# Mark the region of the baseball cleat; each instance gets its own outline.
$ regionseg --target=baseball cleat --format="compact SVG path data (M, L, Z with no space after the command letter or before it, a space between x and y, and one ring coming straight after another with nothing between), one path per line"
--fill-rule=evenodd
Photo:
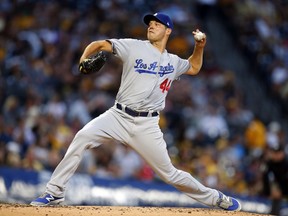
M241 205L238 200L235 199L235 198L224 195L222 192L218 191L219 195L219 197L216 203L216 206L225 210L230 211L240 211L241 209Z
M34 200L30 203L30 205L35 206L44 206L53 205L57 205L64 201L64 197L56 197L50 194L46 193L44 193L44 194Z

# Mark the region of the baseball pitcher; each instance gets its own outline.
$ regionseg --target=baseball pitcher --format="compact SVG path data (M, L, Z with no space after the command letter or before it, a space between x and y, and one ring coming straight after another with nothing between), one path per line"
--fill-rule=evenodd
M120 86L116 98L114 106L98 117L86 124L75 136L64 157L54 171L43 195L31 202L32 206L44 206L52 204L58 204L64 201L66 185L77 168L86 149L98 147L111 139L114 139L132 148L142 156L163 181L173 186L193 199L208 206L221 208L230 211L239 211L241 207L240 203L234 198L225 195L218 190L206 187L185 171L176 169L171 162L166 148L166 144L158 124L159 120L159 112L164 109L166 96L174 80L184 74L195 75L199 72L202 66L204 48L206 43L206 35L198 30L192 32L195 40L195 46L192 54L187 60L167 52L166 45L173 28L173 23L168 15L161 13L147 14L143 20L147 27L147 40L127 39L111 39L95 41L89 44L85 49L80 59L79 69L81 73L87 74L99 71L106 61L105 52L111 53L122 61L123 67Z

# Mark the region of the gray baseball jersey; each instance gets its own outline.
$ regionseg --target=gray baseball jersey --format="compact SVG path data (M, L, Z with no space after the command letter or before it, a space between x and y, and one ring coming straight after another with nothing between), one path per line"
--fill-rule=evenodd
M168 53L166 50L162 53L152 45L149 41L145 41L133 39L112 39L108 40L113 44L113 53L123 61L123 70L120 88L116 98L118 102L138 111L147 111L151 110L156 111L160 111L164 109L165 105L165 98L173 80L177 79L182 74L189 70L190 64L188 60L184 60L173 54Z

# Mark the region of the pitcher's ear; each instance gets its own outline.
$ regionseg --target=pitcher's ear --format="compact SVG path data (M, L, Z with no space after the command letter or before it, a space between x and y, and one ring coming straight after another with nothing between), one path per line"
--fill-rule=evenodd
M172 32L172 29L170 28L166 28L166 34L167 32L169 36Z

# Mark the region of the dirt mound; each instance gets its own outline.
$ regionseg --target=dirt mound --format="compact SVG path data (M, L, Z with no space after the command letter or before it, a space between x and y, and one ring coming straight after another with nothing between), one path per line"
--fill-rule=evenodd
M17 204L0 204L0 215L3 216L43 216L80 216L89 216L93 215L110 216L171 216L207 216L207 215L214 216L223 216L227 215L240 216L263 216L263 214L257 214L245 212L228 212L217 209L195 208L182 208L160 207L133 207L111 206L60 206L38 207L34 207L29 205Z

